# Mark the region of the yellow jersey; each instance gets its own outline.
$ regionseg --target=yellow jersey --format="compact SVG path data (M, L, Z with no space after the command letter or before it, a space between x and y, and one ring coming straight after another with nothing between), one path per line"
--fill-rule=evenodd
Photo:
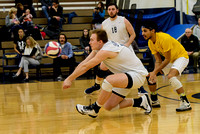
M148 40L148 46L150 49L152 54L160 53L159 54L163 56L164 56L164 53L170 50L171 50L171 58L170 62L172 63L177 59L181 57L185 57L187 59L189 58L187 52L183 46L174 38L170 36L171 35L165 33L159 32L160 33L156 33L156 40L155 44L150 40Z

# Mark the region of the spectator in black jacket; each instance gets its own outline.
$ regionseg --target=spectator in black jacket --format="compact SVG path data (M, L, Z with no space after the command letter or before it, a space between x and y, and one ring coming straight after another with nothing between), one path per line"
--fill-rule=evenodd
M185 34L181 39L181 44L183 45L189 56L190 57L192 57L194 61L193 68L194 68L194 72L197 72L197 68L199 53L199 42L197 37L192 34L192 30L188 28L185 30Z
M91 52L91 48L89 43L90 39L89 34L89 30L85 28L84 30L83 28L83 34L79 39L82 50L83 48L84 50L87 55Z
M48 21L48 25L52 25L54 27L59 26L59 29L62 30L63 16L63 7L60 6L58 0L54 0L52 4L52 7L50 8Z
M20 3L24 6L24 10L29 9L30 9L30 11L34 18L36 17L36 13L33 5L33 1L31 0L15 0L15 5L16 7L18 3Z

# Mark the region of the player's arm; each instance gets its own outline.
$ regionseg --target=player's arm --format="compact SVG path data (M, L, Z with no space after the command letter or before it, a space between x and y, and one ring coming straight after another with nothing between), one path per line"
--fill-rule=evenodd
M79 65L83 64L87 62L93 58L96 54L96 53L97 52L93 51L86 57L87 58L83 60Z
M84 62L84 63L78 65L72 74L67 78L65 80L63 84L63 88L65 89L70 87L71 86L71 82L75 79L80 76L86 72L90 69L101 63L103 61L112 55L115 52L103 51L105 50L100 50L93 58L89 60Z
M21 53L17 50L17 46L18 45L14 44L14 48L15 52L17 52L19 54Z
M162 70L168 63L169 65L169 63L171 59L171 50L168 51L164 53L165 61L164 59L163 63L161 57L159 53L154 54L155 60L156 60L155 63L155 68L153 72L156 74Z
M134 40L136 36L135 32L131 23L125 18L124 20L127 32L128 32L130 36L128 42L124 45L128 47L129 47Z

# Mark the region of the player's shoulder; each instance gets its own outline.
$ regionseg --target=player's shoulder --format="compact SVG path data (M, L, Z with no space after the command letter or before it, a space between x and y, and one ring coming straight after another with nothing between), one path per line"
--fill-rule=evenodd
M156 36L161 39L165 39L172 38L169 34L162 32L158 32L157 31Z
M104 24L109 23L110 19L110 17L106 19L102 22L103 26Z

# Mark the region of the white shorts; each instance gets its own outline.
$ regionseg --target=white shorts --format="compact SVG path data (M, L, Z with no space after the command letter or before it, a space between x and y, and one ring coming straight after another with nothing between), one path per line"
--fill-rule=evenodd
M177 59L172 63L170 63L161 70L165 73L163 74L166 75L169 73L170 69L173 69L171 68L178 70L180 76L183 71L187 66L189 62L189 59L186 59L185 57L181 57Z
M131 71L126 73L129 74L131 77L133 81L133 86L130 88L117 88L113 87L112 91L115 93L116 93L123 97L127 96L131 91L131 89L136 89L141 87L144 83L146 79L146 76L140 74L136 72Z

